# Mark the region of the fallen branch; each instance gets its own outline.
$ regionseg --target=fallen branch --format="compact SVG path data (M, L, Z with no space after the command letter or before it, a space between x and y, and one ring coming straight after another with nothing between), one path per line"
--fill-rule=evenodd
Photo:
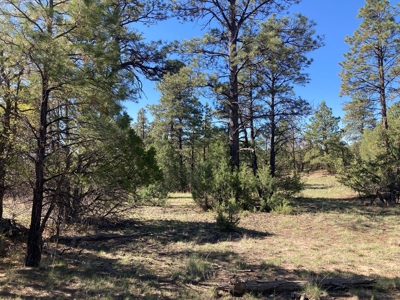
M269 281L255 280L257 281L243 279L236 276L230 276L230 283L220 285L216 288L216 292L221 291L225 291L234 294L241 295L247 292L269 292L273 291L278 292L285 292L283 291L291 292L300 290L308 284L316 284L326 289L334 288L339 289L346 289L352 287L371 287L375 280L365 279L347 279L341 278L323 279L320 281L291 281L281 280Z
M74 245L77 243L85 241L98 241L114 239L133 238L149 235L151 233L139 233L122 235L116 234L109 234L99 233L99 234L83 236L54 236L50 237L49 241L51 242L55 242L57 241L61 243L66 243L68 242L72 244L70 245Z

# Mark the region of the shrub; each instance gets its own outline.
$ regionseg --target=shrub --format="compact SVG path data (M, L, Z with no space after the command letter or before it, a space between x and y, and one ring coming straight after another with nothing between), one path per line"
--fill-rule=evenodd
M240 220L239 214L241 210L240 206L236 201L234 198L230 198L229 201L227 201L223 203L216 206L217 215L216 222L219 228L224 231L231 231L235 229L238 224L239 224Z
M161 183L148 185L147 187L141 189L138 194L138 201L144 204L160 206L164 206L166 203L168 196L168 192L166 188L164 187L162 182L159 182Z
M202 165L198 166L194 172L194 175L192 179L192 197L196 204L204 210L208 210L212 208L214 204L214 200L212 196L212 189L213 183L212 185L213 179L212 168L211 164L207 163L203 163Z

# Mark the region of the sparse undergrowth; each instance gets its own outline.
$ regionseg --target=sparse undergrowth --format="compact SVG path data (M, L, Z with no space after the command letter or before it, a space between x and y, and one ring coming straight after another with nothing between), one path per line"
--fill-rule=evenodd
M144 233L141 237L79 243L75 245L47 243L41 267L37 269L23 268L24 244L19 240L5 239L6 253L0 260L0 299L44 298L50 299L213 299L215 287L221 283L227 283L231 273L252 280L319 280L332 277L364 277L378 279L374 289L334 290L321 291L317 285L311 285L304 291L309 299L400 299L400 266L397 262L400 257L400 230L399 207L364 206L349 190L337 184L333 177L319 174L305 178L307 190L293 204L293 215L245 212L240 215L240 224L235 232L224 232L216 225L214 212L202 212L186 194L173 194L164 207L138 207L124 219L99 226L98 231L119 234ZM264 295L246 294L242 299L288 299L289 294L268 293ZM69 229L62 234L81 235L93 233L94 227ZM232 299L228 294L223 299ZM6 213L12 214L8 207ZM60 255L49 255L56 252ZM21 222L25 216L21 214Z

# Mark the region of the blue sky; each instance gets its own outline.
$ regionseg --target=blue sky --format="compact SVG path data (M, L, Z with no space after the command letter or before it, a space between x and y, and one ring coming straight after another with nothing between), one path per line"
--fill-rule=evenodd
M322 101L326 102L328 106L332 108L335 116L343 117L342 103L350 98L345 97L339 97L340 87L341 81L338 75L341 69L339 64L343 59L343 54L349 50L348 46L344 41L346 35L352 35L362 21L356 17L359 9L365 4L364 0L303 0L300 4L296 5L291 8L290 12L303 14L317 23L316 30L317 34L325 35L325 46L309 54L315 60L308 70L311 80L309 84L304 87L296 87L296 93L303 98L308 100L315 107ZM146 39L151 40L161 40L168 41L188 39L195 36L201 36L203 35L198 24L190 23L181 24L175 20L169 20L150 27L144 27L140 29ZM145 94L138 103L129 102L125 104L128 113L135 119L138 109L157 102L160 97L159 93L155 89L155 84L144 79L143 84ZM391 2L394 6L398 1L391 0Z

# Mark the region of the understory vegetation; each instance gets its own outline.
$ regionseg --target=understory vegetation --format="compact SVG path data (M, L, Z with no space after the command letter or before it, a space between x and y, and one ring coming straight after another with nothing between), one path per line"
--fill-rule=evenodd
M303 292L311 298L356 297L398 299L399 268L394 262L399 259L400 145L400 39L399 8L387 0L367 0L358 12L359 26L352 36L343 37L349 47L340 64L340 95L346 96L343 119L334 115L330 104L319 98L316 106L296 94L297 88L309 84L313 52L324 46L324 33L319 34L317 24L304 15L291 13L298 0L202 0L200 5L196 0L0 0L0 266L0 297L7 299L21 298L156 299L208 299L222 292L215 286L233 274L232 280L265 278L294 280L304 278L308 280ZM202 36L180 41L149 41L140 28L159 25L166 20L200 25ZM351 278L362 276L376 281L365 289L323 289L320 280L337 276ZM160 96L149 104L144 100L144 81L153 81ZM142 104L136 116L129 116L124 105L127 100ZM285 299L286 294L250 294L243 297Z
M302 291L297 292L298 297L304 292L309 299L398 299L400 295L400 266L394 261L400 254L400 245L398 240L400 207L394 206L388 208L382 205L365 206L354 192L337 182L334 177L324 172L317 172L303 178L305 188L300 196L289 201L293 210L291 215L261 212L241 212L239 224L233 232L222 231L215 223L216 211L205 212L196 205L188 193L171 193L164 206L140 206L127 212L119 219L110 220L104 219L84 225L63 224L63 233L77 237L98 233L123 235L136 234L136 237L80 242L50 242L49 237L56 231L55 224L45 231L44 255L40 268L25 268L20 265L24 255L24 238L19 236L4 239L5 247L1 258L0 299L23 299L30 298L63 299L214 299L217 285L227 282L232 274L251 280L313 280L317 282L326 278L368 278L377 280L372 288L337 289L325 290L315 285L309 285ZM17 221L26 225L29 221L28 210L25 203L17 203L7 200L5 215L14 214ZM264 294L245 294L242 299L271 299L271 292ZM290 298L290 293L274 293L272 298L281 300ZM218 293L222 299L231 299L230 294Z

